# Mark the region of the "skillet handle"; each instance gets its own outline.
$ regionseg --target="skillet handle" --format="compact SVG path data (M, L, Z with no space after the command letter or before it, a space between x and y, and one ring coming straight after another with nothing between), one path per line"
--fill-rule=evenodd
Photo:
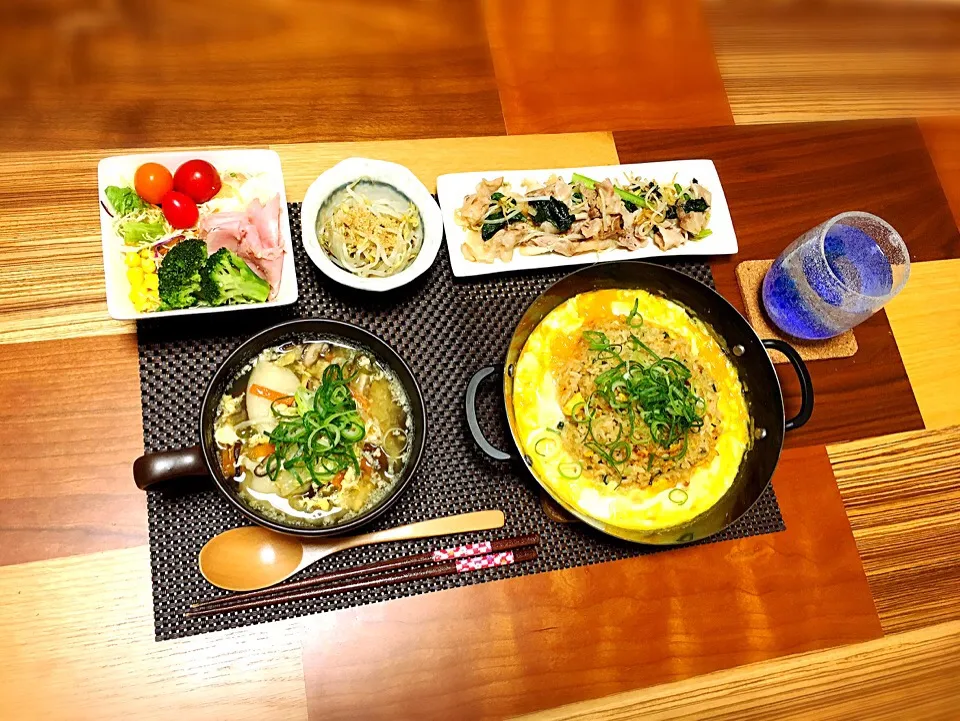
M144 490L158 483L177 478L195 476L205 476L209 474L200 445L192 447L146 454L136 459L133 465L133 476L138 488Z
M778 339L765 339L761 341L766 348L775 350L785 355L798 376L801 392L801 408L795 416L785 421L785 431L796 430L808 422L812 414L814 406L814 391L812 381L808 370L798 352L790 344Z
M471 435L478 446L485 454L494 460L501 461L514 460L515 456L496 448L484 437L477 418L476 403L477 391L480 383L489 376L502 370L498 367L490 366L478 370L472 377L467 386L465 397L465 404L467 421Z

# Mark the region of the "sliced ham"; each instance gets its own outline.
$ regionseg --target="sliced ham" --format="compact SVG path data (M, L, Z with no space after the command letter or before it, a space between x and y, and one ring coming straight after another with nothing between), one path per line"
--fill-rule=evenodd
M284 248L279 226L280 220L279 195L275 195L265 206L257 199L251 201L244 212L225 212L210 214L202 219L198 227L200 236L207 244L210 254L224 247L235 253L249 264L250 268L271 285L269 299L274 299L279 291L283 264Z
M255 198L249 205L247 211L257 229L260 245L254 245L248 236L247 249L251 257L263 272L265 278L271 285L271 300L279 290L282 271L284 250L279 232L279 221L280 215L279 196L275 196L264 206Z

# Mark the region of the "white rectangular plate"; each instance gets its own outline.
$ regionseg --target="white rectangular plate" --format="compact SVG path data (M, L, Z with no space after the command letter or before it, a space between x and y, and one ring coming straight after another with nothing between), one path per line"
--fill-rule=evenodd
M280 287L276 298L264 303L229 305L214 307L197 307L159 312L138 313L129 298L129 287L122 251L123 241L114 233L110 216L101 204L100 213L108 311L112 318L128 320L214 313L288 305L293 303L299 298L284 183L279 155L271 149L192 151L139 154L103 158L98 165L98 189L100 201L107 203L103 190L109 185L132 186L136 169L145 162L154 162L164 165L173 173L183 162L196 158L208 161L220 172L232 170L252 174L264 173L271 188L280 195L280 235L284 243L285 253Z
M737 253L738 245L729 210L716 168L711 160L698 159L606 166L554 169L472 172L449 174L438 177L437 188L452 269L455 276L465 277L513 271L588 264L607 261L698 255L723 255ZM664 251L651 242L638 250L616 249L582 254L570 258L553 253L528 256L515 251L511 261L486 263L468 261L461 252L461 245L466 240L468 231L457 224L454 214L462 205L465 197L476 192L476 187L481 180L502 177L516 190L525 179L544 183L550 175L558 175L568 182L574 172L602 181L605 177L619 182L627 172L666 184L676 175L676 181L685 186L694 178L713 194L709 228L713 233L700 241L689 241L679 247Z

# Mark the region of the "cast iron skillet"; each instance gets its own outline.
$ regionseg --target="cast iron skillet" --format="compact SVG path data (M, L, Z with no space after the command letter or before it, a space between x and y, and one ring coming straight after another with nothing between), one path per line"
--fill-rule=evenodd
M332 320L304 319L279 324L252 337L232 352L214 374L204 395L200 415L199 434L200 444L186 449L164 451L142 456L133 463L134 478L138 487L144 489L162 481L189 476L212 476L220 492L228 501L253 522L279 532L312 537L346 534L382 515L400 496L412 479L423 453L426 434L426 418L424 402L420 388L409 367L391 347L378 337L357 326ZM239 499L236 481L223 477L213 436L215 415L222 395L232 384L243 368L263 350L287 342L338 340L366 349L395 373L409 400L414 429L409 460L402 474L390 491L379 503L364 513L344 523L326 527L308 528L284 524L260 515Z
M736 521L757 501L768 485L781 453L784 432L798 428L808 421L813 411L814 397L810 376L798 353L788 343L773 339L761 341L747 321L721 296L707 286L679 272L662 266L636 261L602 263L579 270L558 281L537 298L526 311L513 334L502 369L490 366L477 371L469 382L466 393L466 412L470 431L481 450L495 461L519 460L522 454L513 408L513 373L515 364L530 333L551 310L578 294L605 288L642 289L669 299L683 306L713 329L738 372L744 388L754 436L753 446L747 450L733 485L714 507L683 526L651 531L629 530L612 526L586 516L558 498L544 482L531 471L534 478L558 503L574 516L605 533L634 542L657 545L690 543L718 533ZM485 439L477 421L476 395L479 382L498 371L503 373L503 389L506 413L516 452L508 453L497 449ZM777 349L787 357L801 381L801 408L795 417L785 421L783 400L778 379L765 348ZM530 457L523 457L526 466L531 466Z

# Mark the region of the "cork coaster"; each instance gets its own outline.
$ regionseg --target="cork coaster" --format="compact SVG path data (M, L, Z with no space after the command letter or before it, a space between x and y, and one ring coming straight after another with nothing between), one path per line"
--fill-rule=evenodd
M858 344L852 330L833 338L820 341L810 341L798 339L783 333L777 329L762 310L761 295L761 285L766 273L773 264L773 260L742 261L735 269L737 279L744 302L748 321L761 338L774 338L784 340L795 348L805 361L852 357L857 352ZM783 354L769 349L769 354L774 363L787 363L787 359Z
M541 505L545 515L553 521L561 523L575 523L579 521L569 513L552 498L541 488L539 491Z

